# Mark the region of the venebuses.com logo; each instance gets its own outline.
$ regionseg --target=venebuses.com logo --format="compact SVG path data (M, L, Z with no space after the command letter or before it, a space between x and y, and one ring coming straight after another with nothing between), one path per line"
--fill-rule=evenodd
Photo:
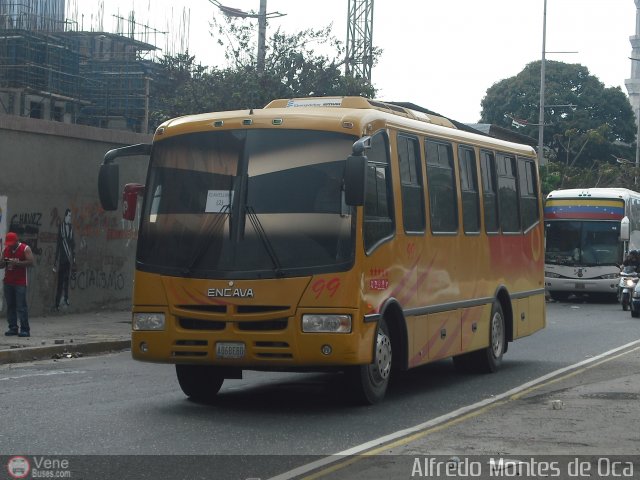
M10 479L23 479L28 478L37 479L44 478L67 479L72 477L72 473L70 467L70 460L66 458L54 458L43 456L33 456L30 459L24 456L13 456L8 459L6 467Z
M31 467L28 459L22 456L14 456L8 459L7 466L7 470L10 477L16 479L22 479L27 477L31 471Z

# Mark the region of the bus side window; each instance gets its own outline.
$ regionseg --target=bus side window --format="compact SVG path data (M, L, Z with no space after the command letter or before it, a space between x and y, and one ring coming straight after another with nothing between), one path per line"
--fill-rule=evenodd
M493 152L483 150L481 153L481 172L483 191L483 204L485 227L486 233L499 233L499 216L497 194L495 164L495 157Z
M395 229L393 215L393 200L389 158L389 147L387 135L383 132L379 132L371 138L371 147L367 152L368 163L367 167L364 214L364 243L365 249L368 253L381 241L392 236Z
M453 162L453 152L451 144L429 140L425 140L427 179L429 191L431 227L433 233L456 233L458 228L458 219L457 200Z
M520 225L519 202L516 179L515 157L504 154L498 153L497 158L498 190L498 199L500 211L500 224L503 233L515 233L520 232Z
M479 199L475 153L472 148L460 146L458 150L458 154L460 171L460 182L462 197L463 228L465 233L478 233L480 229L479 208Z
M518 158L518 171L520 191L520 202L522 225L525 231L532 226L539 220L537 187L536 182L535 162L522 158Z
M404 228L405 232L422 233L425 231L424 193L423 188L421 163L419 142L417 138L399 134L397 137L397 146L400 171L402 194L402 207Z

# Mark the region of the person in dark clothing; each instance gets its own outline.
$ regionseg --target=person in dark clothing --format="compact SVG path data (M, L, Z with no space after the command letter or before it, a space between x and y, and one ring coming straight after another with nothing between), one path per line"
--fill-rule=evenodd
M636 272L640 273L640 251L633 249L628 252L628 256L624 259L622 267L634 267Z
M71 219L71 213L70 209L66 209L63 222L59 226L55 260L57 267L55 265L52 271L57 272L57 284L55 302L55 309L58 310L63 302L67 307L69 304L69 282L72 271L75 267L75 243Z

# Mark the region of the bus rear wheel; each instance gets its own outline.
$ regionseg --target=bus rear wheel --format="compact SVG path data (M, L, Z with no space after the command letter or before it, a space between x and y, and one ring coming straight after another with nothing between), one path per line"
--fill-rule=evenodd
M183 392L192 400L199 403L212 403L215 399L224 381L224 377L218 367L206 365L186 365L176 364L176 372L179 384Z
M455 369L463 372L484 373L492 373L498 370L501 364L503 355L506 350L506 335L504 314L500 303L496 301L493 304L490 318L489 331L489 346L484 349L453 357Z
M384 318L379 321L377 332L374 358L372 364L353 367L350 372L350 379L355 399L357 403L366 404L374 404L380 401L384 398L389 382L391 374L392 362L392 345L389 330Z

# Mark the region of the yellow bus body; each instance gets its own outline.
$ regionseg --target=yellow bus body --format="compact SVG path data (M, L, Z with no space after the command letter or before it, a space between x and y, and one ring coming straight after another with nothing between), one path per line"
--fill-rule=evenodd
M307 276L252 280L219 280L184 278L136 271L132 313L164 313L167 322L163 331L132 331L132 356L139 361L219 365L245 369L290 370L365 365L373 362L377 321L383 316L394 325L399 349L393 349L401 367L412 368L435 360L485 348L489 345L492 303L500 302L505 313L507 342L529 335L545 326L543 227L542 220L521 233L489 235L486 231L481 207L481 230L474 234L462 233L462 208L458 208L458 234L433 234L428 226L429 195L425 192L426 231L419 235L404 232L397 147L398 131L418 137L423 156L425 137L452 143L456 158L455 179L459 186L458 144L472 147L477 158L481 148L536 160L532 148L458 130L444 119L357 98L342 98L339 107L315 106L287 108L287 100L275 101L262 110L213 113L177 118L159 127L153 144L183 134L221 129L298 129L332 131L362 136L386 130L389 140L394 199L395 233L368 254L363 247L363 206L357 208L355 261L349 271ZM352 333L302 333L301 318L304 313L349 314L353 317ZM217 359L215 353L216 342L241 342L247 350L243 359ZM209 296L210 291L228 292L229 297ZM538 189L536 206L541 217L542 205ZM423 157L423 184L428 190ZM460 187L456 193L458 205L462 203ZM206 330L192 327L207 324ZM480 188L480 206L484 195ZM254 296L243 297L250 290Z

